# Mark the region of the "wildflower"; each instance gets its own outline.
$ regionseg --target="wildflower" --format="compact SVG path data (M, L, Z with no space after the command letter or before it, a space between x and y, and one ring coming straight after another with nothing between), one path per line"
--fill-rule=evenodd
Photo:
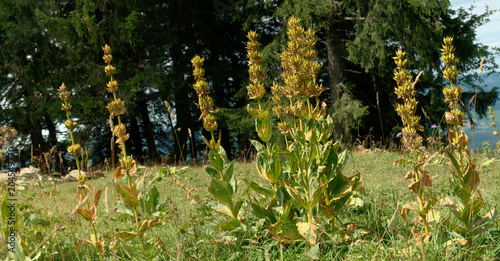
M71 216L69 216L69 220L72 221L73 217Z
M107 84L107 89L109 93L115 93L118 89L118 82L115 80L111 81L110 80Z
M399 138L404 134L402 132L398 132L400 133L397 133L396 137Z
M438 126L434 124L429 127L432 129L436 129L437 127Z
M136 218L137 221L140 221L140 217L138 215Z
M75 158L79 158L78 157L81 151L81 146L78 144L75 144L68 146L67 150L69 154Z
M116 73L116 69L115 67L111 65L107 65L106 67L105 65L105 72L107 76L111 76L115 74Z

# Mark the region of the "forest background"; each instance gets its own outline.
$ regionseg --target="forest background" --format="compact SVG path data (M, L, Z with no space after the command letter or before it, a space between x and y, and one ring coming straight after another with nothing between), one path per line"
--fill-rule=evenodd
M256 30L260 35L269 82L279 81L280 67L279 55L286 45L284 30L288 18L294 15L317 32L319 59L322 65L318 79L326 90L321 99L327 102L330 113L335 121L334 138L343 137L344 147L356 142L369 144L373 141L382 145L399 142L397 137L402 125L394 109L396 103L393 58L395 50L401 48L407 52L411 72L425 71L416 86L425 136L431 136L435 130L430 126L445 127L441 119L446 108L443 100L440 49L443 36L453 36L464 93L462 99L467 107L475 90L480 59L486 56L485 73L479 80L477 105L472 103L468 111L469 125L488 114L488 105L496 105L499 74L494 73L499 49L479 43L477 29L487 23L496 11L486 8L479 12L462 4L456 9L447 0L376 0L372 1L356 0L335 1L319 0L302 1L296 0L234 0L146 1L80 0L72 1L0 0L0 123L15 128L19 134L12 145L20 150L23 163L31 159L31 146L35 157L57 145L58 151L64 152L69 143L64 126L65 116L60 110L57 88L64 82L71 92L72 120L77 121L76 138L86 147L93 162L102 162L111 156L111 134L105 106L112 97L106 91L101 48L106 43L112 46L120 84L120 97L129 109L123 117L130 135L127 146L139 161L159 160L167 154L170 161L202 157L206 147L200 138L202 131L195 102L197 97L192 87L194 82L190 60L197 53L205 59L206 76L218 111L217 116L223 145L231 158L250 146L249 139L257 139L253 120L246 110L248 77L245 44L247 30ZM163 101L168 101L173 110L168 110ZM477 115L471 118L474 105Z

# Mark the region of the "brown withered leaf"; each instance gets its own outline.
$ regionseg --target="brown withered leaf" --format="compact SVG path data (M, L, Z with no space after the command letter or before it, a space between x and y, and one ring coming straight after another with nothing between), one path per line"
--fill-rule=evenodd
M432 185L431 180L431 178L428 172L426 171L421 171L420 174L420 179L422 183L423 186L426 187L430 187Z
M77 252L78 251L80 251L81 244L82 245L87 242L85 241L87 240L81 239L83 238L78 238L76 245Z
M467 186L472 190L476 190L480 183L479 172L474 168L470 168L472 165L472 167L475 166L471 164L468 169L466 173L466 175L470 173L470 175L466 181Z
M459 122L459 118L455 115L449 112L445 112L445 118L446 122L450 125L457 125Z
M461 133L458 138L457 144L458 144L461 149L466 148L469 143L469 138L465 133L464 131L461 131Z
M409 189L415 193L418 193L420 186L420 180L413 182L409 185L408 186Z
M403 218L405 226L407 223L406 217L407 217L410 210L417 211L418 213L418 203L415 201L408 203L403 206L401 211L401 215Z
M115 142L115 143L120 144L124 144L129 138L129 134L125 134L127 135L119 136Z
M77 213L80 215L85 219L90 222L91 221L93 220L93 216L92 214L89 210L85 209L79 209L78 208Z
M114 180L115 182L120 178L126 175L125 174L125 173L121 171L121 167L117 167L115 173Z
M451 129L449 129L448 132L448 140L449 144L453 144L453 140L455 136L455 131Z
M90 190L88 191L92 193L91 194L95 196L95 193L93 189L88 185L84 184L85 185L81 185L82 187L88 189L86 190Z
M77 188L77 195L79 204L81 204L82 200L83 202L85 197L84 194L84 187L80 185Z
M97 248L100 253L98 253L102 256L106 253L107 249L106 251L105 243L104 239L103 239L99 241L95 244Z
M317 240L317 236L316 231L318 228L315 224L307 222L299 222L296 224L298 232L309 242L311 246L315 245Z
M84 205L90 197L90 194L88 195L80 202L79 203L74 209L71 213L73 214L77 213L78 209Z
M409 179L413 178L414 174L414 172L415 171L412 170L408 171L406 175L405 174L404 179Z
M99 202L100 198L100 197L102 193L102 190L99 190L94 196L94 206L96 209Z

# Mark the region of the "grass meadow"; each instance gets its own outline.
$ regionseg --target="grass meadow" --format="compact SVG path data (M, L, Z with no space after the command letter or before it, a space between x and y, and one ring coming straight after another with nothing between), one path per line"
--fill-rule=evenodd
M222 217L209 209L211 198L208 191L209 177L202 166L189 166L185 170L164 175L162 179L153 183L161 194L160 201L168 201L161 225L148 231L146 237L155 241L156 246L147 253L142 253L133 247L106 254L106 259L113 260L307 260L311 259L334 260L500 260L500 227L498 223L475 241L478 245L469 249L450 242L445 244L435 237L422 249L412 236L412 224L405 225L400 213L403 204L411 200L412 196L403 177L407 170L399 167L393 163L404 156L398 153L381 150L373 150L369 152L349 152L348 163L343 172L348 176L359 172L363 183L355 196L357 203L338 216L338 224L353 231L340 238L332 238L330 242L324 242L318 251L312 253L308 243L281 244L267 236L265 231L249 228L245 232L247 236L235 237L216 227ZM78 239L88 234L90 230L88 223L81 216L70 213L75 207L77 182L56 184L34 180L19 184L17 209L19 235L27 239L26 253L41 253L40 260L97 260L98 256L92 246L84 245L77 251L75 245ZM110 172L104 178L86 181L92 188L104 190L97 212L99 217L94 224L104 240L109 242L113 232L133 229L134 223L130 218L123 218L116 209L118 197ZM480 191L487 205L483 209L495 208L500 200L500 160L481 167L481 178ZM443 196L448 192L449 165L444 157L436 156L426 168L433 177L433 193ZM240 182L241 192L246 186L244 180L260 180L255 167L255 162L237 162L235 164L235 175ZM162 166L151 166L142 170L146 184L153 178ZM197 190L199 200L195 202L187 198L189 192L184 188ZM484 154L477 154L479 167L486 158ZM441 229L433 226L433 232ZM139 243L131 240L131 245Z

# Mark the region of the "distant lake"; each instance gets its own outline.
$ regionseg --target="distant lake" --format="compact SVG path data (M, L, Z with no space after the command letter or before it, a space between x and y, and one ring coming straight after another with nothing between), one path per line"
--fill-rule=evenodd
M493 135L494 128L490 125L491 121L488 114L485 118L481 119L475 114L476 123L476 127L474 131L474 141L475 149L480 149L482 142L488 141L493 148L495 144L499 141L497 136ZM500 74L496 73L493 73L487 76L483 75L481 76L484 81L480 86L486 91L490 91L494 87L500 87ZM493 107L495 117L495 121L499 124L496 127L500 129L500 102L497 102ZM464 132L470 137L469 149L472 149L473 143L472 131L468 122L467 123L464 128ZM466 101L463 102L466 103Z

